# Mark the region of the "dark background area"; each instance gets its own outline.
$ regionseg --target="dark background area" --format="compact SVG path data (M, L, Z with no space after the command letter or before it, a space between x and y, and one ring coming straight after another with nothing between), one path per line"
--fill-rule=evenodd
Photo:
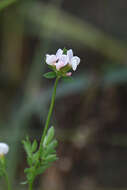
M26 187L18 184L25 180L24 169L27 165L26 160L26 156L21 142L28 134L32 142L35 137L39 142L42 133L51 96L54 81L43 78L43 74L48 70L43 60L46 53L53 54L60 48L73 49L75 55L81 57L81 63L77 70L73 75L74 81L67 83L60 82L57 89L57 96L52 121L56 129L56 136L59 141L58 152L59 160L49 169L42 175L38 177L35 183L35 189L42 190L86 190L103 189L122 190L127 188L127 181L126 177L127 169L127 64L127 48L126 44L127 38L127 0L92 0L88 1L84 0L44 0L1 0L0 3L0 100L0 141L7 142L10 146L10 153L7 155L9 176L15 190L26 189ZM6 189L3 179L0 181L0 190Z

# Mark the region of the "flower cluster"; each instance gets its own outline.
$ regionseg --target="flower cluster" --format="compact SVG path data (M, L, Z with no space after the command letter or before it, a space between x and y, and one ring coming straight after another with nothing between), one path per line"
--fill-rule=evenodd
M9 149L9 146L5 143L1 142L0 145L0 157L8 153Z
M46 57L46 63L51 66L55 67L56 70L59 71L64 67L69 66L70 68L71 70L71 68L75 71L80 62L80 58L76 56L73 56L73 52L72 49L68 50L65 49L65 51L61 49L58 49L55 55L53 54L51 55L47 54ZM69 76L72 74L70 72L66 74Z

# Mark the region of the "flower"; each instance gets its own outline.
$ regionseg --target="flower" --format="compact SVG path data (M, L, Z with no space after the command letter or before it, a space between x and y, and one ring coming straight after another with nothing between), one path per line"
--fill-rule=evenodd
M67 65L71 66L71 68L75 71L80 62L80 58L76 56L73 56L73 52L72 49L67 50L65 54L64 51L62 49L58 49L55 56L54 54L51 55L47 54L46 57L46 63L51 66L55 67L58 72L59 70Z
M0 145L0 156L2 156L8 153L9 149L9 146L5 143L1 142Z

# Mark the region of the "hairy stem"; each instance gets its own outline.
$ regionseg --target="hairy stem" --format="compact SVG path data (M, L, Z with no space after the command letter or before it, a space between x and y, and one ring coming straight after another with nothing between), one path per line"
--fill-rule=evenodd
M51 102L48 113L44 129L41 139L41 140L39 148L39 153L41 154L43 142L47 132L49 125L51 117L52 114L55 101L56 94L56 90L58 82L60 78L59 76L58 76L55 81L53 92L51 100ZM29 182L29 190L32 190L33 186L33 183L35 178L35 176L30 184ZM40 162L36 162L35 167L36 169L38 167L39 163Z
M41 148L46 134L48 129L51 117L54 105L55 102L56 92L57 85L60 78L61 77L57 77L55 81L54 88L53 92L50 106L46 121L43 133L40 144L40 148Z

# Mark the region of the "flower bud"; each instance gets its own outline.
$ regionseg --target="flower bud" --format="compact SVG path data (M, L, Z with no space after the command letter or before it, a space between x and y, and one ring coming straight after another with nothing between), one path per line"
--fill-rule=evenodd
M68 72L67 74L66 72L66 76L68 76L68 77L72 75L72 72Z

